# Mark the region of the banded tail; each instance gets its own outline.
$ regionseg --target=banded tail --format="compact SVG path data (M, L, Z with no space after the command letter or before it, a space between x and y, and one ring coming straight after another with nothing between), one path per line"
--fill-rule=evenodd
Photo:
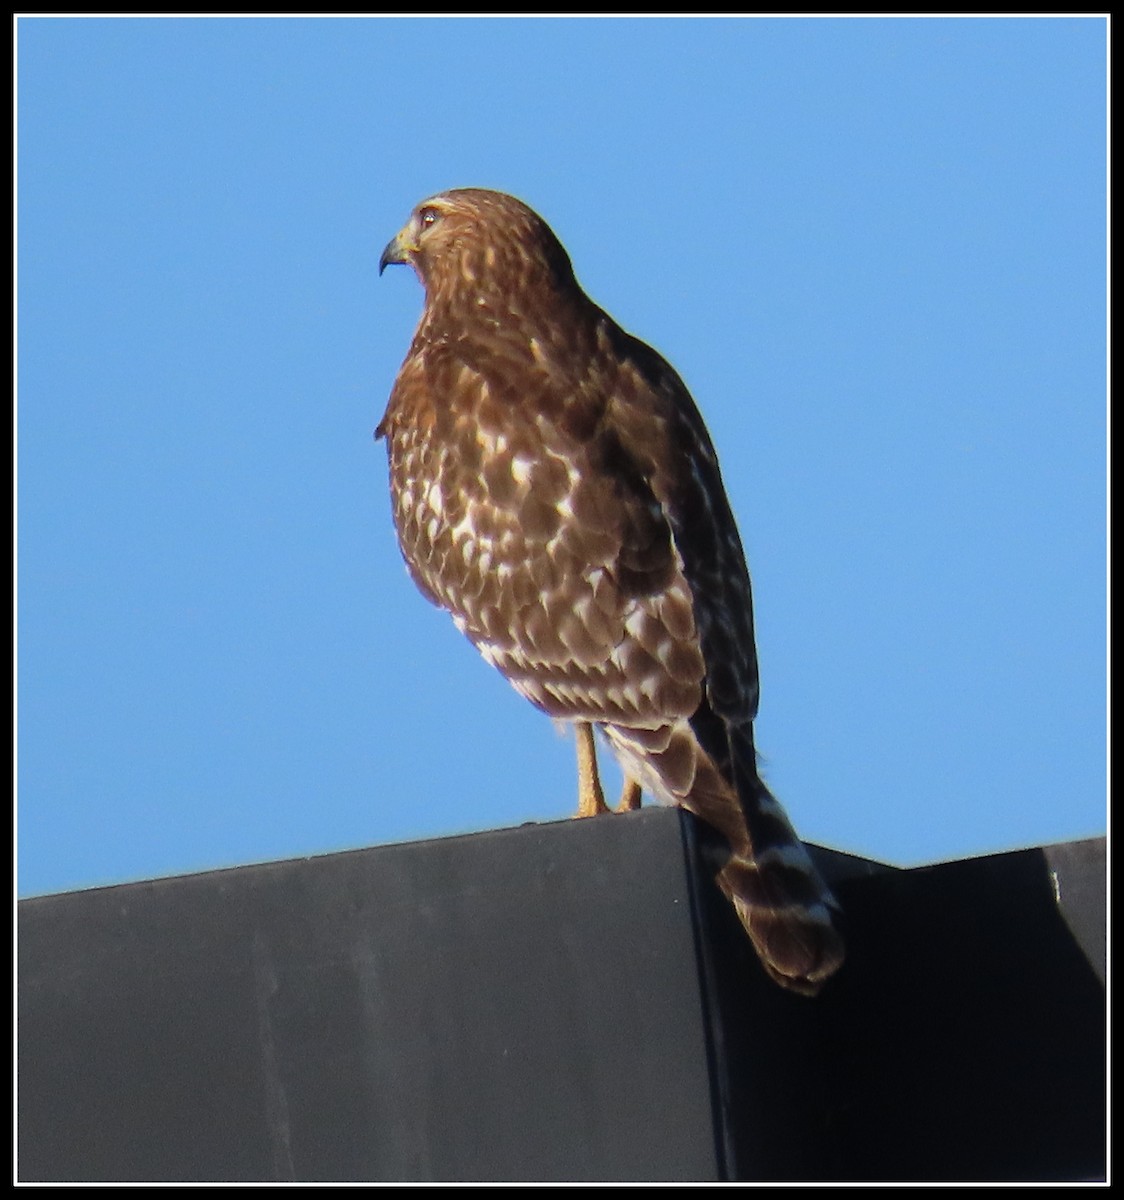
M837 926L839 906L779 804L758 775L751 724L726 727L728 753L722 762L702 762L690 794L681 802L724 836L731 854L715 881L733 905L766 971L778 984L805 995L816 995L844 960L844 942Z

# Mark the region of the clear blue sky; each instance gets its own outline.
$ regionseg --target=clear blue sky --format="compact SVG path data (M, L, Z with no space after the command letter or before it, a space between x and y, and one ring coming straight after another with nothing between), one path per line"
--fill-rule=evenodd
M769 781L808 840L908 865L1098 834L1106 822L1106 27L1104 19L21 19L18 23L18 867L22 895L566 817L576 804L572 742L513 692L409 583L391 530L384 447L371 439L422 304L421 287L406 269L377 275L378 253L421 197L451 186L483 185L517 193L545 216L568 247L584 287L627 328L659 348L687 381L714 435L754 577L763 692L758 737Z

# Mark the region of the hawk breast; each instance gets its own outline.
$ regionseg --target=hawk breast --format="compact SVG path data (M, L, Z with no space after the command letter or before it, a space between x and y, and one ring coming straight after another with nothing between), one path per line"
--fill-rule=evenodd
M412 354L401 372L380 430L388 441L394 516L401 549L415 583L431 601L448 610L459 627L524 696L554 717L655 728L696 711L705 673L690 593L666 513L644 470L601 405L601 420L577 410L574 394L558 399L541 378L532 389L532 403L439 345Z

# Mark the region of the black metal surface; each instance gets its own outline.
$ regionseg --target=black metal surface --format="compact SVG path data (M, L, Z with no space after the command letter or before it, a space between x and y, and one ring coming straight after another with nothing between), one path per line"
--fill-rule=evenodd
M21 1181L363 1181L1054 1180L1104 1177L1105 1121L1104 922L1104 840L900 871L818 850L847 912L850 960L817 1001L787 994L766 979L730 907L716 889L698 825L677 811L653 809L599 820L550 824L28 900L19 905L18 1168Z
M715 1179L719 1170L710 1113L704 1018L694 963L694 933L679 822L657 811L604 822L566 822L23 901L19 913L19 1171L23 1180L484 1180Z
M850 966L825 1010L842 1173L845 1177L929 1181L1062 1181L1104 1178L1106 1167L1106 995L1089 953L1096 948L1075 938L1068 921L1078 912L1078 891L1085 895L1082 921L1104 911L1105 844L1097 840L1068 844L1066 868L1050 864L1056 847L1026 850L890 873L838 888L853 931ZM1056 901L1057 890L1074 893L1068 912Z

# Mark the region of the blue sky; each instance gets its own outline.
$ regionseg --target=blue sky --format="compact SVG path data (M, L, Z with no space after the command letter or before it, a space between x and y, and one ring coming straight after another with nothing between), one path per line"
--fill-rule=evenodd
M384 448L371 439L422 304L421 287L406 269L377 275L378 253L418 200L448 186L483 185L519 194L553 224L589 294L678 367L711 427L753 574L763 697L757 735L767 777L806 839L905 865L1104 833L1106 817L1106 23L1093 19L19 19L18 24L18 868L23 895L567 817L576 803L572 743L509 688L408 581L391 529Z

